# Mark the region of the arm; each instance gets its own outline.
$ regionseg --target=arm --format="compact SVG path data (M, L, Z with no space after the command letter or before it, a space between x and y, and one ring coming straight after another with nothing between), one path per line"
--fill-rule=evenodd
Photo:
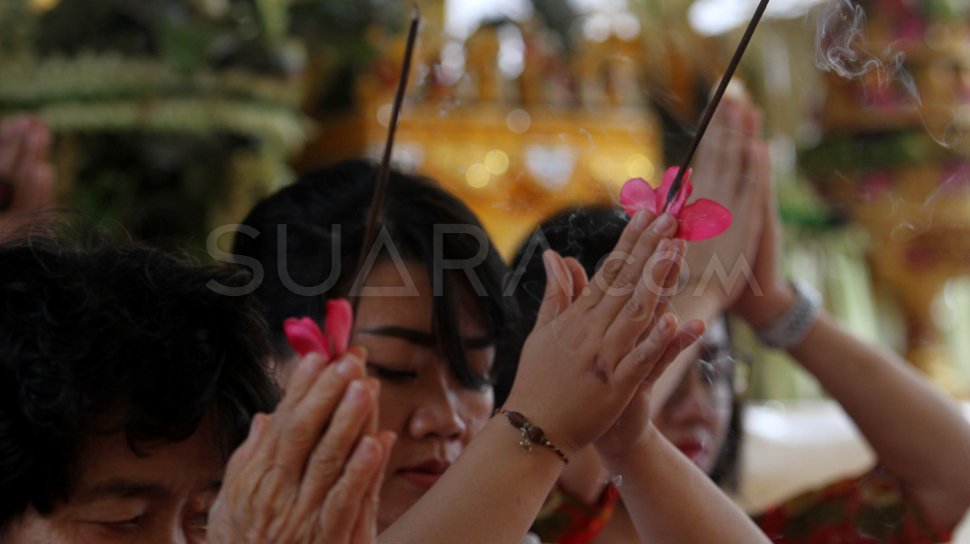
M523 349L520 366L505 408L521 413L543 429L549 440L570 456L603 434L622 412L643 380L667 365L680 350L673 348L687 332L678 328L671 316L665 315L659 298L642 279L647 274L653 285L665 285L667 276L675 275L682 258L682 246L672 243L660 244L674 234L675 225L651 220L643 211L627 227L608 262L588 284L580 266L574 260L564 260L550 250L543 255L547 278L546 291L536 324ZM443 476L413 507L379 536L381 542L430 544L460 541L471 544L518 543L529 528L547 495L562 471L565 463L550 449L536 444L529 453L519 446L520 435L502 415L492 419Z
M822 315L799 345L789 351L795 360L816 377L824 388L846 411L875 451L880 463L898 477L907 489L912 492L934 522L944 526L953 526L970 506L970 465L966 462L970 447L970 428L955 405L901 358L888 350L872 346L854 337L826 315ZM757 297L750 289L743 294L733 309L756 329L767 327L786 312L793 298L790 286L780 279L778 272L780 227L773 201L768 199L769 214L755 266L755 279L764 293Z
M690 279L671 299L671 311L685 321L692 318L705 320L717 317L741 294L745 279L757 250L764 216L762 203L769 188L769 177L760 175L767 151L767 143L761 138L762 124L760 111L751 102L744 91L732 84L716 112L707 135L700 144L694 170L695 197L715 200L732 210L733 218L731 227L722 235L714 239L692 243L685 259L684 275ZM590 504L601 495L607 476L594 451L590 449L578 454L563 473L561 480L563 487L576 497ZM660 410L695 357L684 351L657 380L650 395L651 410ZM719 268L727 276L724 282L719 274Z
M641 542L653 544L665 542L683 544L716 542L746 544L768 541L760 530L706 475L664 438L651 422L651 391L658 375L653 375L643 382L630 403L615 424L594 445L607 474L623 478L617 487ZM702 321L692 320L683 327L690 333L679 338L680 344L671 344L669 349L680 352L703 334L705 327Z
M749 544L768 541L755 524L702 472L649 424L648 436L638 447L629 449L625 456L617 458L604 457L604 462L611 474L622 475L622 483L618 488L626 508L637 530L641 542L649 543L706 544L711 542Z

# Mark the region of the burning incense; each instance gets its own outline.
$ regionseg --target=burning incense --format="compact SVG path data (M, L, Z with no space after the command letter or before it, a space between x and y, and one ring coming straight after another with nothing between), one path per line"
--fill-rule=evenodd
M679 169L669 192L666 197L664 211L668 210L681 189L683 178L697 149L700 142L707 129L719 103L725 93L726 89L736 70L751 38L767 6L769 0L761 0L753 15L717 88L711 100L705 110L687 153Z
M377 229L382 213L387 188L393 144L397 125L409 76L414 46L420 19L420 15L416 4L412 14L401 73L389 121L387 138L371 202L367 221L365 225L365 232L357 263L357 269L354 276L357 289L362 289L365 278L358 277L362 271L364 262L376 239ZM358 296L353 296L355 311L357 306Z

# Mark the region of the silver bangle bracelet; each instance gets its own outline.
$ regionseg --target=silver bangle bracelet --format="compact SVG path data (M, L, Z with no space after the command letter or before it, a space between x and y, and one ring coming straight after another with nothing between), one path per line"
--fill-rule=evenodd
M795 301L787 311L777 320L769 326L755 332L761 342L770 347L787 350L799 345L805 338L820 313L821 305L821 295L815 288L804 282L792 282L795 297Z

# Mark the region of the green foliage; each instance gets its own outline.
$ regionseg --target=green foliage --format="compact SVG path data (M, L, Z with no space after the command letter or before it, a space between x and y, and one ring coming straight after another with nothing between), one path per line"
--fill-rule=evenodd
M244 183L273 188L287 180L286 154L302 148L308 123L298 109L302 99L299 77L304 55L287 33L287 0L60 0L43 13L29 10L27 0L1 0L0 5L0 32L0 73L0 115L29 110L41 116L58 138L58 157L69 157L72 191L66 204L88 214L96 222L118 223L139 238L190 238L201 244L212 221L230 207L250 205L236 197L248 191L236 188L239 158L245 157L256 169Z

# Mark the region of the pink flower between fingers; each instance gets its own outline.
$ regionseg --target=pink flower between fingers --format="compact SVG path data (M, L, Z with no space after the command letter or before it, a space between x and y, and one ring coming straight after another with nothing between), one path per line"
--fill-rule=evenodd
M344 299L333 299L328 301L327 314L325 325L326 337L330 342L331 352L335 358L344 354L349 344L353 321L353 313L352 308L348 300Z
M353 318L352 308L348 301L344 299L328 300L325 324L326 335L322 332L316 322L309 317L295 318L287 318L283 323L284 331L291 346L301 357L312 352L320 353L328 361L340 356L345 352L349 344Z
M726 231L732 221L732 214L728 209L713 200L701 198L689 204L685 204L693 189L690 177L692 171L688 170L683 177L681 189L671 205L668 211L678 222L679 227L675 237L690 241L697 241L715 237ZM660 185L656 190L641 178L630 179L623 186L620 193L620 201L626 213L631 217L641 209L648 210L658 216L662 212L679 167L671 167L666 170Z

